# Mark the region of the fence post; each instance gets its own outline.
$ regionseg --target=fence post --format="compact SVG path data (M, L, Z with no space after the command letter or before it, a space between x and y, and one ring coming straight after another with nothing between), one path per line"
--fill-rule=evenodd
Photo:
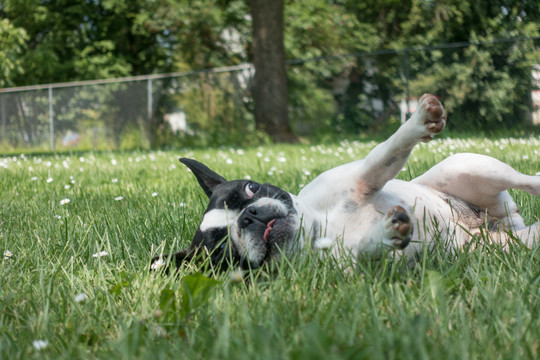
M406 108L407 106L406 115L406 119L408 119L410 115L410 97L409 78L410 78L409 71L408 51L404 51L404 67L406 86Z
M152 134L151 123L152 118L153 100L152 93L153 87L152 80L150 77L147 81L147 123L148 139L151 143Z
M2 124L2 142L6 141L6 120L5 101L5 97L7 96L1 95L0 96L0 104Z
M54 151L54 124L53 103L53 91L52 86L49 86L48 89L49 110L49 115L50 135L50 147L51 151Z

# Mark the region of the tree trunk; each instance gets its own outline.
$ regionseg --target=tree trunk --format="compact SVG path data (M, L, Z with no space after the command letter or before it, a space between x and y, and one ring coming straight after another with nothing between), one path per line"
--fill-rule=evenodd
M276 142L291 142L297 140L292 133L288 118L287 95L287 81L285 57L283 38L283 20L284 0L250 0L250 4L253 26L253 41L252 45L255 70L253 93L255 109L255 118L257 129L264 131Z

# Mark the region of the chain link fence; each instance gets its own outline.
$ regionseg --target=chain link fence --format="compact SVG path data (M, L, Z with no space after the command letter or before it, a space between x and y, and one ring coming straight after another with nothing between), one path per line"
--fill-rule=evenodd
M301 135L312 135L318 132L352 132L385 126L389 123L403 121L415 108L418 97L427 90L441 96L449 112L460 119L456 124L464 124L472 118L481 125L502 124L540 124L540 64L537 38L494 41L489 43L467 43L326 57L288 61L289 114L295 132ZM194 72L153 75L96 81L89 81L0 89L0 151L60 151L74 149L121 149L171 145L175 146L241 143L246 139L245 133L256 133L250 89L254 72L252 65L244 65Z

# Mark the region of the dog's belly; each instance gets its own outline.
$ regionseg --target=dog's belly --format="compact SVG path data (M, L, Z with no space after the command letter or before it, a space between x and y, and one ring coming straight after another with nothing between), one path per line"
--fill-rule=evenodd
M397 205L406 209L411 218L414 229L412 241L407 252L414 252L420 247L419 243L427 241L433 237L434 231L447 234L451 232L458 236L454 239L459 245L465 240L461 230L457 225L463 217L463 213L452 208L449 203L446 195L426 186L398 180L391 180L372 199L363 204L357 204L348 199L342 199L333 209L327 213L328 235L336 239L341 239L344 248L354 252L357 248L362 248L362 241L367 241L363 236L382 219L389 209Z

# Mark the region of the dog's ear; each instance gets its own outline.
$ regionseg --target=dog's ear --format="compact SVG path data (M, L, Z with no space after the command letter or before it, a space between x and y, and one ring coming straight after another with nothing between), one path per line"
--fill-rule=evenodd
M214 188L219 185L227 182L227 180L218 174L213 171L203 164L195 160L186 158L181 158L178 160L191 169L198 181L201 187L209 198L212 196Z

